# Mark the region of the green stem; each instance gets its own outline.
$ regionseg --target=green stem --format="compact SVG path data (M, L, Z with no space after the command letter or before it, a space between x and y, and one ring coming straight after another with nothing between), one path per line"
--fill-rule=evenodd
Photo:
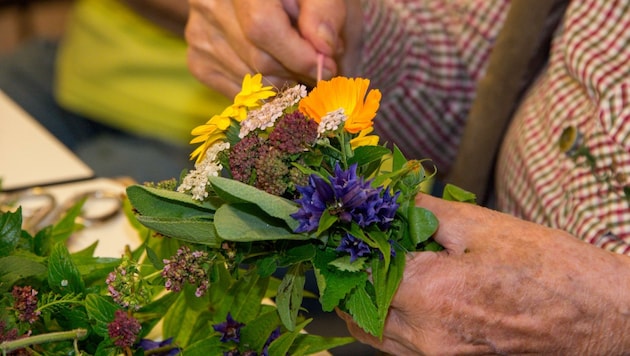
M70 331L56 332L31 336L10 341L7 341L0 343L0 348L4 356L8 352L26 347L32 345L38 344L76 339L84 339L87 335L87 329L78 328Z

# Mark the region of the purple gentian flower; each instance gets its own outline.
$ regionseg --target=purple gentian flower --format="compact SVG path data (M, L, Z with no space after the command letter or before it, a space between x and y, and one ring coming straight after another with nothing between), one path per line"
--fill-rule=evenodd
M279 326L272 332L265 343L261 356L269 356L269 354L268 349L270 345L275 339L279 338L281 334L281 330Z
M173 338L172 337L162 341L155 341L148 339L141 339L139 343L139 347L145 351L152 350L172 345ZM171 356L179 354L181 352L181 348L177 347L173 347L163 352L157 353L153 353L153 355L160 356Z
M339 251L349 253L351 257L349 262L354 262L357 258L369 255L371 252L371 250L367 243L360 239L346 232L345 235L342 239L339 246L336 250Z
M392 196L387 189L381 187L373 188L370 181L366 181L356 173L357 165L353 163L348 170L343 171L337 163L334 169L333 175L329 177L330 183L324 179L315 175L309 176L309 185L297 187L297 191L301 194L301 198L295 201L301 205L297 213L290 215L300 223L294 232L311 232L317 230L320 219L324 211L328 210L330 214L335 216L342 222L347 223L354 222L363 228L376 223L381 230L386 230L393 220L399 205L396 201L400 193L398 192Z
M240 341L240 330L245 324L235 321L232 317L228 312L227 317L225 322L219 324L213 325L214 330L218 332L223 333L220 340L221 342L234 341L237 343Z

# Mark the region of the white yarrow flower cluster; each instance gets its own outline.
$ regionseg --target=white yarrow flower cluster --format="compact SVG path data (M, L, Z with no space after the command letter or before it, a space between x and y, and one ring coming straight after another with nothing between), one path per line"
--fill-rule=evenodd
M191 192L193 199L203 201L208 195L206 188L208 184L208 178L212 176L218 176L220 173L223 167L217 160L217 156L221 151L229 149L230 144L226 142L219 142L209 147L203 160L195 164L195 169L189 171L181 184L177 189L178 192Z
M343 107L336 110L328 113L322 117L318 127L318 138L320 138L325 132L330 131L334 131L338 129L340 125L346 121L347 117L345 113Z
M264 104L258 109L248 112L246 119L241 122L241 126L239 134L239 138L243 138L256 129L264 130L274 125L276 120L281 117L285 109L294 105L307 95L306 86L298 84L280 93L272 100Z

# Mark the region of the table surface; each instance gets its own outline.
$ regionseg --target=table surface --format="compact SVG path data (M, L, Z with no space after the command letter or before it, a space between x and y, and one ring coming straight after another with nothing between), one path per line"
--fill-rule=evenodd
M40 185L55 184L92 178L94 175L93 171L35 120L0 90L0 178L2 182L2 190L7 191L20 189Z

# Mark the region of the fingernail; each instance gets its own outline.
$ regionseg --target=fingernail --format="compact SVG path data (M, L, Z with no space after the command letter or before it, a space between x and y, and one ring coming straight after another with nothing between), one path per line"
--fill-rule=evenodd
M319 26L317 30L317 35L328 45L331 52L334 52L336 49L337 36L335 31L333 29L327 22L322 22Z

